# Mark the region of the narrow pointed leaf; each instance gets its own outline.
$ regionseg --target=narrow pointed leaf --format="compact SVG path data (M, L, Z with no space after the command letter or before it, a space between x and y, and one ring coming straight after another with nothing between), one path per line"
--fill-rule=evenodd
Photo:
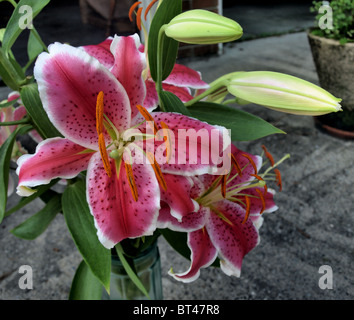
M89 267L86 265L85 261L82 261L76 271L71 287L69 296L69 300L101 300L103 287L101 283L98 280L93 274Z
M32 126L25 126L23 127L18 127L8 138L0 148L0 224L2 220L3 220L6 208L8 187L9 171L11 155L17 134L24 134L30 130Z
M94 225L94 219L90 212L86 199L86 195L85 184L81 181L79 181L74 184L67 187L62 196L62 207L65 220L69 230L76 245L84 260L93 273L108 291L109 290L111 263L111 255L110 250L106 249L99 241L97 235L97 231Z
M132 281L146 297L150 299L149 295L147 291L136 273L128 262L124 255L123 251L120 244L117 244L116 246L116 250L119 258L126 272Z
M161 103L162 103L166 112L176 112L184 115L191 116L189 109L187 109L183 103L177 96L170 92L166 91L161 91L160 94Z
M31 31L28 39L27 50L29 61L34 61L39 54L44 50L42 43L38 40L33 31Z
M4 83L10 88L15 91L18 91L20 82L23 80L17 71L17 70L6 55L3 49L3 48L0 47L0 76Z
M61 210L61 196L57 195L48 202L43 209L38 212L13 229L12 228L11 233L20 238L28 240L32 240L36 238L44 232L55 217Z
M150 28L148 42L149 62L150 70L152 78L156 81L157 79L157 51L158 35L161 27L164 25L169 23L171 19L182 12L182 0L164 0L160 5L157 10L152 21ZM163 45L162 62L162 80L166 79L171 72L175 63L177 55L179 43L171 38L164 35Z
M43 108L37 87L37 85L33 83L22 87L21 92L21 98L24 105L33 122L35 127L38 132L43 138L60 137L62 136L50 121L47 114Z
M51 0L40 0L42 1L34 0L21 0L17 5L10 19L9 19L3 39L3 46L5 53L8 53L14 43L23 30L25 29L26 25L30 25L28 20L26 18L33 20L39 13Z
M219 125L231 130L231 139L234 141L246 141L255 140L272 134L281 133L286 133L266 121L258 117L246 112L233 107L227 106L220 104L208 102L198 102L188 108L193 117L213 125Z

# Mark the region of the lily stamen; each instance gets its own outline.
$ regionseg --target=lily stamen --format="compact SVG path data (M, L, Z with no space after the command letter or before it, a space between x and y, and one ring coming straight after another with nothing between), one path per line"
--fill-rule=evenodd
M264 179L257 174L252 174L250 175L254 177L259 181L264 181Z
M270 162L272 167L273 167L275 163L274 160L273 156L268 152L267 148L263 145L262 146L263 151L264 149L265 155L268 159Z
M278 169L274 169L274 171L276 175L277 186L279 187L279 191L282 191L282 183L280 171Z
M110 163L107 153L107 149L106 149L104 137L102 132L101 134L99 134L98 140L99 150L103 164L105 170L108 176L111 177L112 175Z
M124 162L125 166L126 174L127 172L128 183L131 190L131 192L135 201L137 202L138 200L138 191L136 186L134 177L132 167L128 162Z
M242 222L242 224L246 223L247 219L248 220L250 212L250 200L248 196L246 194L245 198L246 204L246 211L244 219Z
M248 159L252 166L255 172L256 175L258 172L257 168L252 158L247 154L242 154L242 156Z
M158 129L157 125L154 120L150 113L144 107L140 105L136 105L137 108L140 113L151 126L153 130L155 135L157 134Z
M262 193L259 189L256 189L256 191L258 194L262 203L262 208L260 213L261 215L264 211L266 207L266 205L264 197Z
M240 177L242 177L242 171L239 164L236 159L235 157L231 152L230 156L231 154L231 159L232 163L234 166L236 170Z
M147 15L150 10L152 7L158 0L154 0L147 6L144 16L145 22L147 19Z
M103 133L103 125L104 103L104 95L103 91L100 91L97 97L96 108L96 128L98 136L98 140L99 150L105 171L110 178L112 174L111 170L110 163L107 153L104 136Z
M102 133L103 129L103 120L104 102L104 95L103 91L100 91L98 94L96 104L96 129L99 136Z
M136 23L139 30L141 31L141 17L143 8L142 7L138 9L137 14L137 18Z
M222 176L221 185L221 193L224 199L225 197L226 199L226 192L227 176L229 175L224 175Z
M168 165L170 158L171 160L171 151L172 153L171 145L171 137L169 127L162 121L161 120L161 125L163 132L164 140L166 144L166 162Z
M136 8L143 2L140 1L135 2L132 6L131 6L129 10L129 14L128 15L131 22L133 21L133 19L132 15Z
M167 189L167 185L163 176L161 169L158 164L153 154L149 152L146 153L147 157L155 173L155 175L160 185L163 189L165 192Z

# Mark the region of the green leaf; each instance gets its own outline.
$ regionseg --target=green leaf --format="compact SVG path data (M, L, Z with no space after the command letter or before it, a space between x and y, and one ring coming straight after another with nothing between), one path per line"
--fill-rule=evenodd
M0 76L6 85L10 88L15 91L18 91L20 83L24 80L20 75L18 72L16 67L12 64L10 60L6 55L3 49L3 48L0 47Z
M25 134L33 127L29 126L24 126L22 127L18 127L8 138L0 147L0 224L2 220L3 220L6 208L8 187L9 171L11 156L16 137L19 134Z
M0 31L0 44L2 42L4 34L5 34L6 29L5 28L1 28Z
M43 138L49 138L62 136L50 121L47 114L43 108L40 98L37 86L35 83L34 83L23 86L20 92L22 101L24 105L34 124L35 128L38 132Z
M259 139L268 135L280 133L284 134L285 132L275 127L266 121L258 117L244 111L237 109L237 108L209 102L197 102L188 108L193 117L213 125L219 125L231 130L231 141L247 141Z
M166 112L176 112L184 115L191 116L189 109L187 109L183 103L177 96L170 92L166 91L161 91L160 93L160 97L163 108Z
M149 63L151 75L154 81L157 81L157 58L158 54L157 52L159 31L162 26L169 23L174 17L182 12L182 0L164 0L160 5L157 10L152 21L149 32L148 45L148 53ZM178 51L179 43L171 38L163 35L163 50L161 60L162 58L162 80L166 79L171 72L175 63Z
M84 261L82 261L78 267L75 274L71 287L69 296L69 300L101 300L102 294L103 289L101 284Z
M29 60L30 61L34 61L38 55L42 52L44 48L43 48L42 44L37 38L32 30L31 31L28 40L27 48L27 52Z
M117 244L116 247L116 251L121 262L126 272L132 281L147 298L150 299L149 295L146 289L135 272L130 265L125 257L123 250L120 244Z
M11 233L20 238L28 240L33 240L45 231L51 222L55 217L61 210L61 196L57 195L48 202L43 209L38 212L13 229L12 228Z
M189 248L187 244L187 233L183 232L181 232L173 231L169 229L159 229L160 232L173 249L187 259L190 260L190 255L191 253Z
M16 40L23 30L20 23L25 17L30 15L30 10L21 11L27 8L22 6L29 6L32 11L32 19L34 19L39 13L51 0L40 0L42 1L34 0L21 0L17 5L10 19L9 19L3 39L3 48L6 54L7 54Z
M111 252L100 243L97 236L97 231L95 226L93 217L90 212L86 199L86 195L85 184L81 181L79 181L74 184L68 186L64 192L62 198L62 205L64 217L67 224L68 228L77 247L87 265L89 266L92 272L109 292L111 261Z

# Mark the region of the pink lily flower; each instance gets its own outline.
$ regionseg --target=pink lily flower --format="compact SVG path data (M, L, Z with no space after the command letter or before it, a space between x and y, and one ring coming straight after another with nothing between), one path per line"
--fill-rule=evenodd
M25 106L20 105L19 107L15 108L12 106L0 109L0 122L11 122L20 120L26 115L26 111L24 107ZM0 129L0 145L2 145L6 140L11 133L16 129L17 125L12 125L14 126L1 126ZM17 92L13 92L8 95L7 103L14 100L20 97L19 93Z
M26 114L26 109L22 106L15 108L12 106L10 106L0 109L0 122L11 122L21 120ZM0 147L4 143L11 134L17 127L17 124L12 126L0 126ZM24 149L19 141L16 141L13 148L11 156L11 160L15 161L23 154L28 152ZM9 196L14 192L15 184L11 175L9 175L7 196ZM18 92L13 92L8 95L7 103L16 99L20 96Z
M162 83L163 89L173 93L180 98L183 103L193 99L191 89L200 90L208 89L209 85L202 80L200 73L190 68L180 64L175 64L175 65L171 73ZM85 51L97 59L110 70L112 69L114 62L114 57L123 63L124 59L132 60L124 54L124 51L116 51L117 46L114 39L118 39L121 37L114 37L116 38L109 37L104 41L97 45L88 45L82 47ZM158 103L158 96L156 91L155 84L150 75L148 68L143 71L143 77L145 81L146 91L146 96L142 105L149 111L151 111L157 107ZM139 43L139 51L145 54L145 47L141 44L138 36L134 35ZM118 78L123 83L125 82Z
M189 269L185 272L177 274L173 273L172 268L169 273L177 280L184 282L192 282L199 277L201 268L209 267L219 256L221 270L228 275L240 276L242 261L245 255L259 244L259 235L258 231L263 221L262 213L274 211L278 209L273 200L274 191L266 187L265 176L258 173L262 165L262 158L243 152L232 145L232 155L234 166L229 174L223 176L203 175L192 178L194 184L190 189L190 195L199 205L199 211L188 214L178 221L171 213L167 205L163 206L159 218L159 228L169 228L176 231L188 232L188 245L191 251L191 264Z
M215 165L201 163L199 154L195 164L186 163L181 167L173 162L159 166L154 157L141 151L149 136L148 130L135 133L137 129L143 127L144 117L163 131L167 126L177 139L170 146L170 151L178 157L178 129L183 128L205 129L209 132L221 129L176 113L156 113L150 114L141 106L146 96L146 86L141 74L146 67L145 56L138 50L139 44L137 36L115 37L111 47L115 53L113 67L109 70L95 58L80 48L75 48L65 44L56 43L49 46L49 53L42 53L38 58L34 71L43 105L51 121L65 138L54 138L45 140L38 144L35 154L22 156L18 161L19 184L17 188L18 194L25 196L34 192L31 188L47 183L55 178L71 179L86 169L87 200L95 222L99 239L105 247L110 248L125 238L134 238L152 234L156 228L160 205L160 199L164 199L176 216L184 216L183 210L193 211L197 209L196 202L189 198L184 198L185 206L174 205L172 191L180 188L180 180L164 180L163 171L179 175L185 174L190 175L212 173L217 169ZM129 156L138 156L145 160L140 163L130 163ZM220 152L219 144L216 149L209 148L211 154ZM160 187L167 193L162 197ZM125 140L127 136L135 139ZM140 110L143 116L137 116ZM198 153L195 149L190 153Z

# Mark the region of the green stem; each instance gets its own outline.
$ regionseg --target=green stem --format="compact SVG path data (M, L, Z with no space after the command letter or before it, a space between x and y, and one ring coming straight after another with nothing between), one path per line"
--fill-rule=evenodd
M31 30L32 33L40 44L41 44L42 48L47 52L49 52L47 47L45 43L42 40L39 34L35 28L33 27Z
M159 98L159 104L162 111L166 111L160 98L160 94L162 91L162 56L163 48L164 36L166 25L164 25L160 28L158 36L157 53L157 71L156 88Z
M185 103L185 106L188 107L199 101L204 98L211 94L212 94L219 90L223 87L227 87L229 84L230 80L233 76L243 72L233 72L220 77L214 81L210 84L210 88L201 94L197 96L193 99Z
M230 104L238 102L237 101L237 99L235 98L233 99L225 100L222 104L226 105Z
M185 106L188 107L201 100L211 94L212 94L221 88L227 86L227 82L225 79L221 79L221 81L215 80L211 85L210 83L210 88L205 91L191 100L185 103Z
M22 119L17 121L4 122L0 122L0 126L10 126L15 125L26 124L30 123L29 119L27 118Z
M10 3L16 8L17 4L14 0L6 0Z
M13 105L20 99L18 98L15 99L9 102L5 102L0 104L0 108L5 108Z
M127 259L124 253L124 251L120 243L119 243L115 245L116 251L121 262L126 272L132 281L142 292L148 299L150 299L149 295L146 289L139 278L135 270L134 265L131 259Z

